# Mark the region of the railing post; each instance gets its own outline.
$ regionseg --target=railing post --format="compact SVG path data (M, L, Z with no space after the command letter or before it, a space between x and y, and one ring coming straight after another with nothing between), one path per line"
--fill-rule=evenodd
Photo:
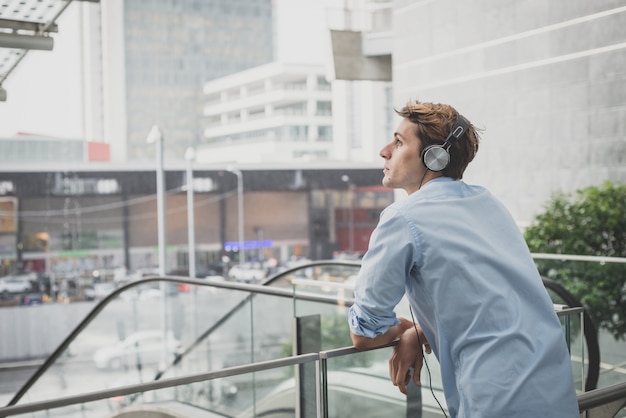
M407 387L409 392L407 397L406 414L406 418L422 418L423 409L422 398L422 394L421 387L418 387L411 378Z
M320 315L309 315L311 316L295 317L294 320L295 331L294 348L294 354L298 355L312 353L319 353L321 350L321 322ZM314 364L300 364L296 369L296 376L297 400L296 411L298 418L312 418L317 417L316 397L312 396L312 383L317 381L314 377L316 372L316 368Z
M325 352L319 352L320 357L316 364L316 383L317 405L317 416L321 418L328 418L329 414L328 407L328 381L327 356Z

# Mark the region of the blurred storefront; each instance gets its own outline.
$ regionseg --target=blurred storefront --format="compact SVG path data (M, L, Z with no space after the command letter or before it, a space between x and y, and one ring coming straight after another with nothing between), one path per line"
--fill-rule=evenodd
M121 269L128 273L158 271L158 235L155 175L153 170L122 169L96 170L91 165L89 170L68 172L60 168L37 171L2 171L0 182L10 182L14 186L0 198L0 251L2 275L18 272L38 273L50 279L50 286L70 281L77 286L114 278L111 272ZM194 188L194 226L197 275L209 275L223 268L225 257L232 263L238 262L239 248L228 243L239 242L239 233L243 232L245 261L275 260L279 263L293 258L328 259L338 252L362 252L381 209L392 201L393 192L377 188L381 176L379 168L297 168L261 169L257 168L243 169L243 225L239 225L237 182L235 176L225 170L197 169L193 175L209 188ZM166 272L188 270L189 250L184 169L167 169L165 175L165 200ZM347 175L351 180L350 185L344 181Z

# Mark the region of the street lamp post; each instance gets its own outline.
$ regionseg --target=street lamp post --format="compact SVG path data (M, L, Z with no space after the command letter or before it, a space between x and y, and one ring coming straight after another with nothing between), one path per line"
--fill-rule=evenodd
M195 238L194 198L193 163L195 159L195 151L193 147L188 147L184 157L187 162L186 171L187 202L188 224L188 272L190 278L196 278L196 261ZM197 338L198 322L198 287L194 285L193 292L193 316L192 320L193 326L192 335Z
M163 149L163 136L160 128L155 124L151 129L148 135L147 140L148 143L156 143L157 175L156 174L157 188L157 193L158 239L159 276L165 276L166 272L165 224L165 208L164 185Z
M348 238L349 240L349 250L351 253L354 252L354 185L348 175L343 175L341 180L348 184L349 196L348 194L349 202L348 218L349 226Z
M231 172L237 176L237 183L238 205L238 230L239 256L239 264L243 265L245 261L245 251L244 247L245 243L244 238L244 233L243 192L243 177L242 173L239 169L229 166L227 171Z
M187 162L186 173L187 198L188 220L188 253L189 277L196 278L195 238L194 201L194 193L192 164L195 159L195 151L192 147L188 147L185 153L185 158Z
M156 179L157 195L158 238L159 270L159 276L163 277L166 273L166 259L165 236L165 204L163 154L163 136L161 130L157 125L153 125L148 135L147 140L148 143L156 143L157 175ZM167 357L166 337L167 333L167 327L166 290L166 282L160 282L161 298L161 314L163 337L164 343L161 352L161 364L164 365Z

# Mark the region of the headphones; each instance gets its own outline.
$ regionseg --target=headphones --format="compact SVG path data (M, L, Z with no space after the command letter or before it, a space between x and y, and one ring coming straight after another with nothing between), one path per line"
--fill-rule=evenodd
M457 120L450 133L442 144L435 144L427 146L422 152L421 156L423 162L427 169L434 172L438 172L444 170L448 165L450 161L450 155L449 150L455 141L464 135L470 126L469 121L459 113Z

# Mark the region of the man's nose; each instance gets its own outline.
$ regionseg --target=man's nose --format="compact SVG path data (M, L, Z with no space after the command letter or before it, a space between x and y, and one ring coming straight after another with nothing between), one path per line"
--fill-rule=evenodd
M382 148L379 153L379 156L385 159L388 159L390 155L389 148L389 144L388 144Z

